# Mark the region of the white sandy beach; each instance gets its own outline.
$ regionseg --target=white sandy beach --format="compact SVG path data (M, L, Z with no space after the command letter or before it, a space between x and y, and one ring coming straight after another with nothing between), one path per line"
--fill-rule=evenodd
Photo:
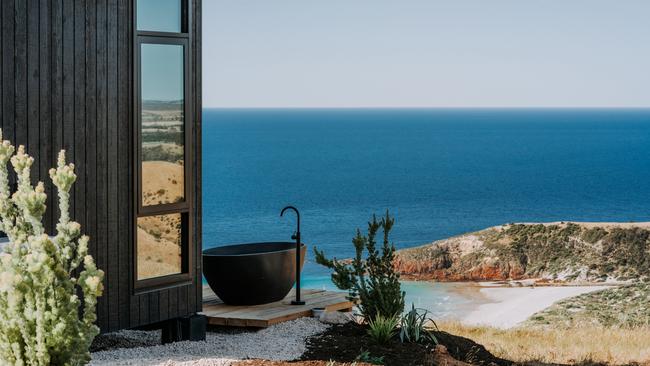
M562 286L558 287L521 287L517 288L505 287L497 287L481 288L480 292L491 302L481 305L464 317L461 322L467 325L481 325L502 328L511 328L526 320L532 315L550 306L554 303L563 299L609 288L611 286Z

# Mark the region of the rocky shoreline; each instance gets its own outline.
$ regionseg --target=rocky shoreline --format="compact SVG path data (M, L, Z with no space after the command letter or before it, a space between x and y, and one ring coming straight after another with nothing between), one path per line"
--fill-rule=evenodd
M515 281L532 280L538 285L557 285L573 283L626 283L650 278L650 223L584 223L561 222L538 224L508 224L433 242L419 247L399 250L394 264L403 279L448 282L481 281Z

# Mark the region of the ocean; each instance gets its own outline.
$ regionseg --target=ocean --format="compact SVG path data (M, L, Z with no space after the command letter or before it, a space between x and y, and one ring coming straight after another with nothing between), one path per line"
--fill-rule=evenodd
M354 255L351 240L358 228L363 231L373 214L382 215L388 210L397 220L391 237L397 248L410 247L508 222L575 221L650 221L650 109L225 109L205 109L203 115L203 248L235 243L266 241L288 241L295 228L294 215L280 217L280 209L290 204L300 208L303 242L340 259ZM463 301L449 285L406 283L408 300L441 310L437 301L451 295L449 306ZM306 286L331 288L328 272L313 262L310 250L303 274Z

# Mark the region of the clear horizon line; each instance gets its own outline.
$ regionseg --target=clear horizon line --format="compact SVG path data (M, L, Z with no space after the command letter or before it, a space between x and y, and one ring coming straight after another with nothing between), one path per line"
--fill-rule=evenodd
M332 106L278 106L235 106L231 107L227 106L203 106L202 109L227 109L231 110L236 109L281 110L291 109L314 110L323 110L328 109L332 110L375 109L421 109L456 110L465 110L472 109L477 110L496 109L552 109L556 110L563 109L620 110L625 109L629 110L636 109L650 109L650 106L452 106L447 107L441 106L344 106L340 107Z

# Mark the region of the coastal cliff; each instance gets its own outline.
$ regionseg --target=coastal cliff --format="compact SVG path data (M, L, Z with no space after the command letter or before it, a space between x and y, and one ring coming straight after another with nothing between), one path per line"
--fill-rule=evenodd
M483 281L537 279L542 281L589 282L644 280L650 279L650 223L562 223L541 224L511 224L499 226L438 241L422 246L398 251L395 266L404 279L447 281Z

